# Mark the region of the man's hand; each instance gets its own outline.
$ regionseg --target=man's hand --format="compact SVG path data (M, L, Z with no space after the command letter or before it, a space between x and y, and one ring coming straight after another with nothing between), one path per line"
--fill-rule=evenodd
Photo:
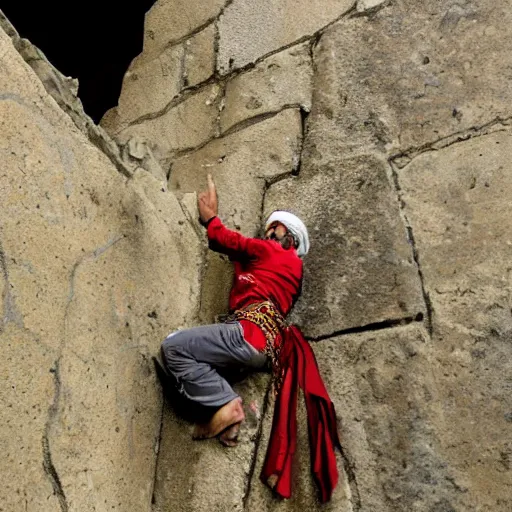
M207 191L199 193L198 198L198 208L201 221L204 223L208 222L212 218L217 216L218 208L218 204L216 188L211 174L208 174L208 187Z

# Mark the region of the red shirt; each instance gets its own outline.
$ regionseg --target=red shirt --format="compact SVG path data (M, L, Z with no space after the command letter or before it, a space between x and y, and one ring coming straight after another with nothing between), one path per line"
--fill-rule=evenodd
M287 315L300 293L303 269L302 262L295 249L285 249L276 241L245 237L239 233L226 228L217 216L209 223L207 231L210 249L228 255L234 264L234 280L230 294L229 305L230 312L253 303L269 300L276 306L283 316ZM266 343L265 337L260 328L251 322L242 320L245 339L259 350L263 350Z

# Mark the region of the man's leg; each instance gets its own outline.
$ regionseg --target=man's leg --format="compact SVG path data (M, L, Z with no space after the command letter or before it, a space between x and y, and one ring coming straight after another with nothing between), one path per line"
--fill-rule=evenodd
M218 409L209 423L196 428L195 438L213 437L232 425L242 421L244 416L240 398L225 379L218 373L216 369L261 369L266 363L266 356L258 352L243 339L241 328L238 323L209 325L176 332L167 337L162 346L163 359L167 369L176 379L179 391L182 395L198 404Z

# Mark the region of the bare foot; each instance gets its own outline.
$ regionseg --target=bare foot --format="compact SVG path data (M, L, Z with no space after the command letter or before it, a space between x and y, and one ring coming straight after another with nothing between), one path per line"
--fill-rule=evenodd
M238 437L241 425L241 422L234 424L219 435L219 439L220 443L227 447L235 447L238 443Z
M245 417L241 398L237 397L223 406L218 410L207 424L196 425L192 437L195 439L200 439L211 438L216 436L234 424L242 422Z

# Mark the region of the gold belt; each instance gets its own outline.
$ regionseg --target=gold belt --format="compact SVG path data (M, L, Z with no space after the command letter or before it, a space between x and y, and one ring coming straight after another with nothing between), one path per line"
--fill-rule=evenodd
M285 319L272 302L268 301L258 303L254 303L235 311L227 317L226 321L235 321L246 320L258 325L266 337L266 345L263 352L270 358L275 380L274 387L278 389L281 372L279 359L282 342L277 347L275 341L277 337L287 326Z

